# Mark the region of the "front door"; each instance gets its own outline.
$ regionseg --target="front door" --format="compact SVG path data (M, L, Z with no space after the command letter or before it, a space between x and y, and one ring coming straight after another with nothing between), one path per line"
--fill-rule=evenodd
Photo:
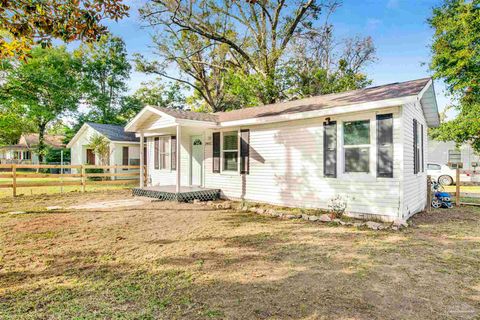
M204 152L203 145L203 136L192 136L191 139L191 185L196 186L202 186L202 174L203 152Z

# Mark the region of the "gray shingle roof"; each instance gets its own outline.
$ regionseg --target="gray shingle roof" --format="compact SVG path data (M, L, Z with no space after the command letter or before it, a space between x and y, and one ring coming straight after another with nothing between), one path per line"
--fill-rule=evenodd
M182 119L191 120L204 121L217 122L217 118L215 114L190 111L174 109L166 108L158 106L151 106L158 110L163 112L175 118Z
M139 138L135 137L135 133L131 132L124 132L124 125L102 124L90 122L87 122L88 125L112 141L119 141L138 142Z
M219 122L232 121L245 119L256 118L303 112L364 103L389 99L405 97L411 96L419 94L431 79L428 78L414 80L398 83L394 83L385 85L338 93L317 96L291 101L284 102L224 112L215 113Z
M413 96L419 94L432 78L424 78L404 82L400 82L356 90L349 91L338 93L322 95L296 100L240 109L231 111L211 113L205 113L189 111L177 110L155 106L153 107L169 115L178 119L182 119L204 121L217 123L222 122L289 114L325 109L341 106L345 106L389 99Z

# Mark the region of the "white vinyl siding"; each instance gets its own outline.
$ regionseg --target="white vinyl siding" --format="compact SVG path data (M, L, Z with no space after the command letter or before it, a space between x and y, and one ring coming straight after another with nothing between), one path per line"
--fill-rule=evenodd
M402 114L403 137L402 141L403 147L403 169L402 218L406 219L416 213L422 211L426 207L427 191L427 175L425 171L421 172L421 168L426 165L420 162L418 174L414 174L414 148L413 125L413 119L417 119L418 128L423 127L423 145L425 150L428 146L426 127L427 127L420 102L403 105ZM424 159L420 156L420 161L427 162L426 153L424 149ZM421 134L419 131L418 138L418 146L421 147Z
M392 220L398 217L400 187L399 178L401 157L400 140L400 131L401 121L397 107L380 111L384 113L393 113L394 121L394 178L376 178L374 173L360 177L346 175L336 178L324 178L323 172L323 118L296 121L249 127L250 131L250 174L246 176L222 174L212 174L212 148L210 144L206 149L205 160L205 187L221 189L224 195L231 198L243 198L247 200L288 206L303 207L328 208L328 201L339 194L347 200L347 210L356 213L373 213L388 217ZM339 124L343 121L375 119L375 111L342 117L330 117ZM376 168L375 157L370 156L371 168ZM339 153L342 148L343 140L337 139ZM376 149L373 145L371 154L375 155ZM370 121L370 132L375 132ZM338 169L343 171L341 164L337 163ZM374 145L375 139L370 138L370 143ZM211 135L211 131L206 134Z

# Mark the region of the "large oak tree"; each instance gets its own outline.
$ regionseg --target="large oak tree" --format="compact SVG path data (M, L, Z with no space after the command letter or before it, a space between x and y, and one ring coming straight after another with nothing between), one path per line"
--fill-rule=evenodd
M98 40L100 36L107 33L107 28L101 22L106 19L118 20L127 15L129 7L124 4L122 0L98 1L90 0L0 0L0 31L5 31L0 33L0 59L15 56L22 58L27 57L32 45L49 46L54 38L69 42L76 40L91 42Z
M444 4L433 11L433 16L428 20L435 32L432 44L432 60L430 66L436 78L441 79L446 83L448 92L454 101L454 107L458 114L454 119L442 123L439 129L432 131L433 137L442 140L453 140L459 144L470 143L476 151L480 152L480 0L471 1L459 0L447 0Z

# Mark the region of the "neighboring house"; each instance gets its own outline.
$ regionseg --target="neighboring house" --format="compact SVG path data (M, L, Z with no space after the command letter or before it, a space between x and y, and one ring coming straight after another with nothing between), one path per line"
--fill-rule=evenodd
M428 78L321 96L226 112L206 114L147 106L125 127L126 131L138 133L141 147L146 140L147 150L148 186L175 185L178 193L181 186L196 186L220 189L223 197L285 206L327 209L331 200L340 195L346 202L349 215L366 218L371 216L388 221L405 219L427 207L427 183L426 166L427 128L439 126L439 116L432 80Z
M456 143L452 141L445 142L432 140L429 140L428 145L428 161L433 168L435 164L442 165L448 165L451 169L455 169L459 163L460 165L461 171L461 181L466 182L480 182L480 154L476 153L470 144L464 144L459 147L457 147ZM454 170L450 170L454 173L450 174L455 181Z
M0 163L5 164L15 163L18 164L39 164L39 157L37 151L39 140L39 134L25 134L20 137L19 141L16 145L12 145L0 147ZM45 135L44 137L45 145L50 148L55 149L62 149L66 147L63 141L65 137L61 135Z
M464 144L459 147L457 147L456 143L452 141L445 142L433 140L429 140L428 145L428 161L434 163L449 165L451 167L455 167L455 163L460 163L463 170L470 171L476 170L480 170L480 154L476 153L473 149L470 144Z
M101 124L88 122L83 125L67 145L71 150L71 165L85 164L94 165L100 165L99 158L89 146L92 137L96 135L100 135L106 138L110 144L110 153L108 161L109 165L140 165L139 139L133 133L125 132L123 126L119 125L105 124Z

